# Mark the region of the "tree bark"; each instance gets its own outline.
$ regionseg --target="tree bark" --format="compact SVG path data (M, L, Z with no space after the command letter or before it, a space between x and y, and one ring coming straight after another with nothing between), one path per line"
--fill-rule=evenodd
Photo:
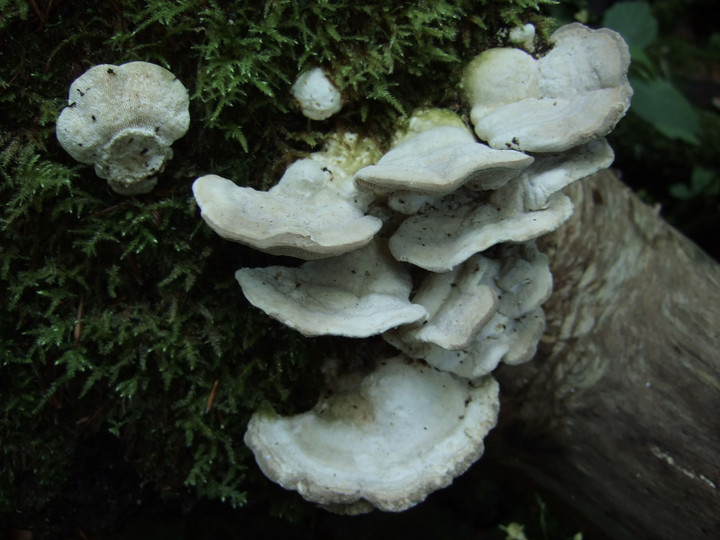
M606 171L577 183L569 192L576 207L572 220L541 242L550 259L556 287L546 306L548 327L535 360L520 366L504 366L498 374L502 389L501 419L497 429L502 448L494 457L522 470L541 486L564 499L610 539L720 538L720 266L658 216L658 211L644 204L610 172Z

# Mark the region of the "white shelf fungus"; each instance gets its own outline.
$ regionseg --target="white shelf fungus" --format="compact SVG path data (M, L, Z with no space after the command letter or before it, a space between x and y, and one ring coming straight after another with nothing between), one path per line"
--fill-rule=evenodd
M614 154L608 142L603 138L573 148L565 152L539 155L531 167L522 172L518 180L524 184L524 207L528 210L540 210L547 207L551 196L572 183L597 172L610 166L614 159Z
M382 154L373 141L365 137L361 137L354 133L344 132L329 137L325 143L321 152L312 153L308 158L319 163L327 170L325 186L332 191L364 212L367 211L373 200L373 194L366 191L359 190L354 180L354 173L360 169L378 160Z
M342 107L342 98L341 93L321 68L316 67L301 74L291 88L291 93L298 100L303 115L312 120L325 120L340 111Z
M428 322L423 325L411 324L386 332L384 339L409 356L422 359L438 369L471 379L484 376L496 368L500 361L510 364L522 363L532 358L545 327L545 319L541 306L552 293L552 280L547 257L538 250L534 243L504 247L496 260L478 254L450 272L428 275L412 301L424 306L429 312ZM485 288L493 292L494 303L485 302L474 316L479 323L474 325L458 322L458 328L444 334L424 331L445 319L452 319L457 309L463 305L457 299L485 295ZM449 341L448 337L462 331L465 340Z
M532 157L516 151L492 149L476 141L472 134L463 128L454 126L438 126L408 138L385 154L376 164L364 168L356 173L355 179L361 185L382 191L393 191L402 190L424 194L443 195L451 192L466 183L471 182L482 189L497 189L533 161Z
M516 179L497 190L493 191L487 199L481 199L475 194L461 189L427 205L415 215L408 218L399 226L389 241L390 250L395 258L434 272L446 272L475 254L503 242L523 242L534 239L555 229L570 217L573 209L570 199L562 193L554 193L548 198L546 208L538 210L526 210L524 203L527 187Z
M547 256L539 251L534 241L523 244L503 246L499 259L500 266L495 279L499 301L498 312L510 318L518 318L533 311L544 303L551 295L553 283Z
M286 417L257 413L251 418L245 438L264 474L286 489L296 490L307 500L341 511L354 512L369 505L385 511L402 511L419 503L432 492L448 485L483 454L483 439L496 423L498 408L498 384L489 376L473 385L450 374L398 357L381 362L374 371L362 378L350 376L335 385L343 388L341 392L319 402L312 411L290 417Z
M189 126L189 100L187 90L171 72L160 66L145 62L131 62L119 66L106 64L94 66L73 82L69 90L68 105L61 113L56 123L56 135L62 147L80 163L93 164L97 175L106 180L113 190L125 196L150 192L157 183L156 175L162 171L166 163L173 155L171 144L184 135Z
M408 339L422 343L431 343L448 350L456 350L468 347L482 328L496 311L498 306L498 297L491 280L497 273L497 262L478 256L466 264L457 266L449 272L428 274L412 299L413 303L421 305L428 311L428 319L419 325L408 325L398 330Z
M490 145L480 144L458 116L448 110L418 110L394 136L392 148L382 158L375 144L351 134L332 136L323 151L293 164L274 188L261 193L213 175L198 178L192 188L206 222L222 236L273 254L290 254L312 260L297 268L275 267L237 270L236 277L249 301L274 318L308 336L331 334L359 338L379 334L405 355L379 363L373 373L336 375L332 385L336 394L321 400L312 411L287 418L256 412L244 437L263 472L272 480L329 509L353 514L373 507L389 511L405 510L449 483L483 453L483 438L496 422L498 386L489 375L499 363L514 364L532 359L546 325L542 305L552 292L552 278L547 259L531 241L559 227L574 211L570 200L560 189L611 164L614 153L603 138L628 109L631 90L626 78L629 50L617 33L571 24L553 33L554 48L538 61L521 49L492 49L475 58L466 71L463 88L472 106L471 118L478 136ZM340 96L321 70L310 71L296 83L298 93L305 92L311 117L321 119L340 107ZM533 28L529 26L509 32L509 38L532 48Z
M408 271L390 257L376 241L367 246L339 257L307 262L297 269L278 266L254 269L244 268L237 271L236 277L249 301L272 317L308 336L333 334L350 337L366 337L381 333L390 328L424 318L426 314L424 307L408 301L412 285Z
M313 259L334 256L356 249L368 243L382 226L382 222L375 217L367 216L354 204L346 200L329 185L333 173L316 160L303 159L290 166L278 184L266 192L237 186L231 181L215 175L208 175L197 179L193 185L193 193L206 223L223 238L245 244L267 253L289 255L305 259Z
M530 360L535 354L538 343L545 329L545 320L542 308L537 309L516 319L511 319L497 312L491 318L483 327L470 346L462 349L450 350L428 343L414 342L405 342L395 331L384 334L385 340L409 356L422 359L435 368L471 380L483 377L492 372L502 362L509 365L516 365Z
M628 48L620 35L608 29L591 30L577 22L558 29L551 37L554 47L547 55L537 60L520 49L491 49L476 57L466 69L463 84L466 96L472 107L471 118L478 136L494 148L519 150L529 152L559 152L603 136L610 132L628 109L632 90L627 79L627 71L630 59Z

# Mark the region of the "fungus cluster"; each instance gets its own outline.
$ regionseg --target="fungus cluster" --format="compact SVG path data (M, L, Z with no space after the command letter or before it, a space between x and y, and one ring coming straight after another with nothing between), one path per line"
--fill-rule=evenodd
M553 152L564 151L608 134L628 109L632 92L626 74L630 59L628 47L616 31L605 29L593 30L574 22L557 30L551 37L553 49L543 57L536 59L521 49L506 48L492 49L479 55L468 66L463 84L467 98L471 106L471 119L478 137L494 148L511 148L527 152Z
M204 220L222 236L273 254L288 254L308 261L296 267L242 268L235 275L250 303L305 335L380 336L400 352L389 358L367 359L376 368L369 372L345 372L334 358L324 364L334 393L321 399L312 411L286 418L266 413L255 413L244 438L264 473L279 484L337 512L358 512L374 507L395 512L412 506L468 468L483 452L483 438L496 423L499 390L490 372L501 362L516 364L532 358L545 325L542 304L551 294L552 280L546 256L539 252L533 240L561 225L572 213L572 204L560 189L611 164L613 152L603 138L628 108L631 91L626 79L628 49L617 34L573 24L556 31L553 50L539 60L518 49L487 50L468 66L463 84L470 105L474 132L454 112L419 110L397 134L392 148L381 157L371 142L350 134L333 137L325 149L291 165L276 187L261 193L213 175L201 177L192 186Z

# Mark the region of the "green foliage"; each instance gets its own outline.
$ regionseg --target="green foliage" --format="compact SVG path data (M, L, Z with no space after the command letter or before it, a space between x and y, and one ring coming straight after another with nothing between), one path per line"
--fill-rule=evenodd
M616 166L623 171L625 180L638 192L662 208L664 217L687 234L717 258L720 254L714 232L720 223L720 202L715 188L717 172L720 168L720 115L703 93L703 88L708 84L713 68L720 60L720 42L709 12L716 4L707 0L658 0L654 2L619 2L608 8L594 24L606 25L619 31L629 43L632 57L630 79L634 92L630 113L609 137L616 154Z
M0 30L3 30L14 19L27 20L30 10L30 5L28 2L21 0L0 0Z
M670 81L662 79L644 79L638 76L630 76L630 82L634 91L631 111L648 122L663 135L670 139L679 140L695 145L699 144L700 125L697 113L692 106Z
M631 49L640 51L653 43L658 35L658 23L652 13L651 6L646 2L640 1L619 2L612 6L604 13L602 21L603 26L615 30L621 34Z
M249 413L265 400L283 401L291 397L286 388L301 374L313 369L303 366L303 346L295 336L267 323L245 306L232 282L232 274L214 252L212 235L198 224L195 209L185 194L172 193L158 199L114 201L109 207L106 187L85 192L74 187L78 172L39 158L28 144L6 166L1 193L6 202L2 219L3 235L13 235L13 243L3 250L4 303L10 310L2 317L2 409L0 437L3 468L0 504L5 510L36 504L62 487L55 474L72 454L73 439L106 428L137 451L127 455L147 479L178 490L185 484L204 496L219 497L235 505L244 503L242 465L248 452L234 441L242 434ZM204 414L214 380L220 386L210 414ZM16 483L16 475L35 470L36 482ZM237 300L227 306L222 291L232 288ZM219 275L212 267L223 267L226 275Z
M691 144L699 144L700 127L697 114L689 102L667 77L658 74L658 68L648 55L646 49L654 43L658 34L658 24L648 3L641 1L619 2L606 11L601 25L618 31L628 43L634 61L630 79L634 92L631 111L641 117L668 138L682 140Z
M670 191L671 195L680 200L689 200L698 197L710 197L717 196L720 192L720 177L717 171L697 166L693 168L690 184L678 183L670 185Z
M386 142L396 122L418 105L457 106L455 85L464 61L488 46L499 44L494 31L502 25L542 20L532 0L445 0L438 2L265 1L163 0L88 3L0 1L0 235L0 298L5 306L0 321L0 513L21 512L31 528L50 518L42 512L46 501L59 500L71 481L70 466L84 443L99 433L111 434L144 482L171 496L187 493L240 505L253 500L253 475L247 471L251 459L241 440L249 415L261 406L285 413L309 408L320 391L317 356L357 348L330 340L305 340L248 306L232 276L237 267L269 265L268 257L218 238L200 220L189 188L194 177L209 171L231 177L240 184L266 187L275 182L290 161L319 146L333 129L352 129ZM154 193L128 198L117 196L89 167L77 164L57 145L53 128L71 82L89 67L101 63L121 63L138 59L155 62L171 69L191 91L191 131L174 145L175 152ZM300 71L314 65L325 66L343 91L346 108L329 122L312 122L299 115L289 96L288 88Z
M36 507L59 491L76 442L102 428L110 431L132 449L127 455L146 479L177 491L188 485L201 496L218 497L235 505L245 502L242 468L248 452L238 442L249 414L266 400L280 404L296 396L288 390L299 377L314 373L312 366L304 366L308 344L246 308L222 252L211 247L219 242L199 222L188 192L170 192L155 198L117 200L100 180L84 177L92 183L87 191L78 188L83 179L79 169L42 158L39 146L21 136L3 139L1 195L5 203L0 222L4 239L0 275L5 311L0 319L2 368L0 432L1 471L0 506L4 511ZM215 380L219 389L209 415L204 412ZM235 294L232 305L224 301Z
M528 527L530 530L530 536L527 535L525 531L526 526L517 522L512 522L507 525L502 525L498 528L506 534L505 540L533 540L538 539L547 540L563 538L570 540L582 540L583 536L582 532L577 532L569 536L562 530L558 522L550 515L546 504L540 496L536 495L535 500L537 508L537 524L532 524Z

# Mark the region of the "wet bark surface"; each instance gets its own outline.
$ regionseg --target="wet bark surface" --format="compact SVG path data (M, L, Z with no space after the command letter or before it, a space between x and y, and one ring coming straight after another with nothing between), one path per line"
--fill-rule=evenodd
M502 390L501 417L497 435L502 441L495 457L520 470L590 520L607 538L720 538L720 288L720 266L658 216L657 210L644 204L608 170L575 184L569 192L576 206L572 220L540 243L550 257L555 283L554 293L546 305L548 327L535 360L521 366L504 366L498 374Z

